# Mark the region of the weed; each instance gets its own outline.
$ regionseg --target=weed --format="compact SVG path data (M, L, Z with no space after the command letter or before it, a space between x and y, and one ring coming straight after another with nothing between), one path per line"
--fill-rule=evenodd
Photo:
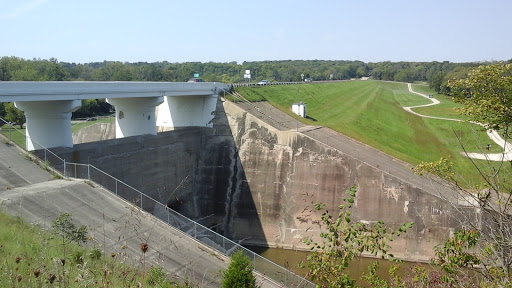
M96 260L100 259L102 254L100 250L96 248L95 248L90 251L89 251L88 255L90 259Z
M188 288L195 287L186 280L184 284L174 283L166 279L166 271L159 267L153 267L147 272L143 271L140 266L133 266L123 263L127 259L120 259L120 254L114 252L114 258L102 257L102 252L96 247L89 249L79 246L77 242L66 239L66 246L62 246L62 240L53 233L42 230L36 226L28 224L18 217L8 216L0 211L0 287L141 287L149 287ZM70 229L71 215L61 215L55 220L60 231L58 235L67 234L61 231L76 231L77 227ZM155 285L149 285L147 281L154 281ZM144 273L149 275L144 278Z
M50 164L51 165L49 161L44 161L40 162L41 169L42 168L46 171L50 171L50 166L51 168Z

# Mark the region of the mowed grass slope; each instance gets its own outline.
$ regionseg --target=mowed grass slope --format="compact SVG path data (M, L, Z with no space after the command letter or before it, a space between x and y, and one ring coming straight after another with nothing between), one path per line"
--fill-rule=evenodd
M460 154L462 150L458 137L470 152L481 152L484 145L490 141L481 127L467 123L422 118L405 111L401 107L427 104L432 102L423 97L410 93L405 83L399 83L376 81L348 81L322 84L245 87L238 88L238 92L252 100L265 100L281 110L291 115L291 104L302 101L307 103L308 119L296 118L308 125L322 125L367 144L388 154L415 165L424 162L435 161L442 157L450 158L454 161L456 171L468 179L480 179L472 166L471 161ZM442 105L414 110L425 115L460 118L452 108L458 106L446 97L442 100ZM425 85L418 92L433 94Z
M438 100L442 102L438 105L427 107L415 108L414 111L421 114L439 117L467 120L467 117L459 113L457 108L462 107L462 104L456 103L452 101L451 97L446 95L437 93L426 85L413 85L413 90L427 95L432 95Z

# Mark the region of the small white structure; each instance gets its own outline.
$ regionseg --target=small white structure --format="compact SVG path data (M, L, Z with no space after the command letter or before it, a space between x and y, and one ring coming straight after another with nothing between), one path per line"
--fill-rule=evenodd
M299 103L292 104L292 112L304 118L306 118L307 110L306 103L301 102L297 102Z

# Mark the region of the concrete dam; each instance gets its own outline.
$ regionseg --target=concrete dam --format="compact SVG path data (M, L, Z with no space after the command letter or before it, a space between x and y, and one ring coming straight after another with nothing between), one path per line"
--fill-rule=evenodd
M407 165L362 144L322 127L304 127L291 117L274 110L267 104L241 105L219 99L211 127L186 127L168 131L161 130L157 135L144 135L113 139L113 130L104 124L97 124L81 130L74 136L75 142L100 141L76 144L72 147L60 147L50 149L68 161L91 164L134 187L190 218L242 244L297 249L309 249L301 240L305 237L317 235L321 232L320 214L313 210L313 203L320 202L327 204L327 209L335 214L348 188L355 185L358 189L352 210L353 220L371 223L380 220L395 228L406 222L414 222L413 228L392 243L392 252L396 257L413 261L424 261L433 257L433 247L443 242L456 230L462 228L456 208L432 191L447 193L442 187L434 187L427 180L413 174ZM461 207L471 216L478 217L472 207ZM327 141L319 141L318 136L327 135ZM395 168L382 168L391 163Z

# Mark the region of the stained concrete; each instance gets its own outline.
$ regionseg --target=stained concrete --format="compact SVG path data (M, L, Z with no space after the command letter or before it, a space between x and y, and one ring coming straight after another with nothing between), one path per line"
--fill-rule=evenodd
M408 165L354 140L322 127L305 127L294 119L266 105L245 106L219 100L212 128L193 127L151 135L141 136L77 145L72 148L53 149L66 160L93 164L176 210L241 243L300 249L308 249L301 241L303 237L318 235L321 230L319 213L312 210L314 202L326 203L329 210L335 212L345 196L344 191L355 185L358 189L353 211L353 219L371 223L380 220L395 228L406 222L415 222L414 227L401 238L394 241L392 252L400 258L414 261L430 259L433 255L432 247L441 243L463 224L460 220L465 217L471 221L477 221L476 211L469 207L454 207L443 198L456 199L457 195L444 186L433 183L413 174Z
M226 257L205 246L149 214L141 211L130 203L114 195L95 183L82 180L51 180L50 174L25 158L25 154L12 144L0 143L0 183L9 183L8 187L0 187L0 209L12 215L18 216L30 223L38 225L45 229L51 229L52 221L63 213L71 213L75 225L86 225L92 240L90 244L96 246L106 255L113 256L122 261L126 261L139 267L146 268L157 265L165 269L171 278L191 281L200 287L219 287L221 279L220 271L226 269L229 261ZM282 287L260 275L256 275L258 283L264 287ZM148 244L149 250L143 255L140 249L141 242Z

